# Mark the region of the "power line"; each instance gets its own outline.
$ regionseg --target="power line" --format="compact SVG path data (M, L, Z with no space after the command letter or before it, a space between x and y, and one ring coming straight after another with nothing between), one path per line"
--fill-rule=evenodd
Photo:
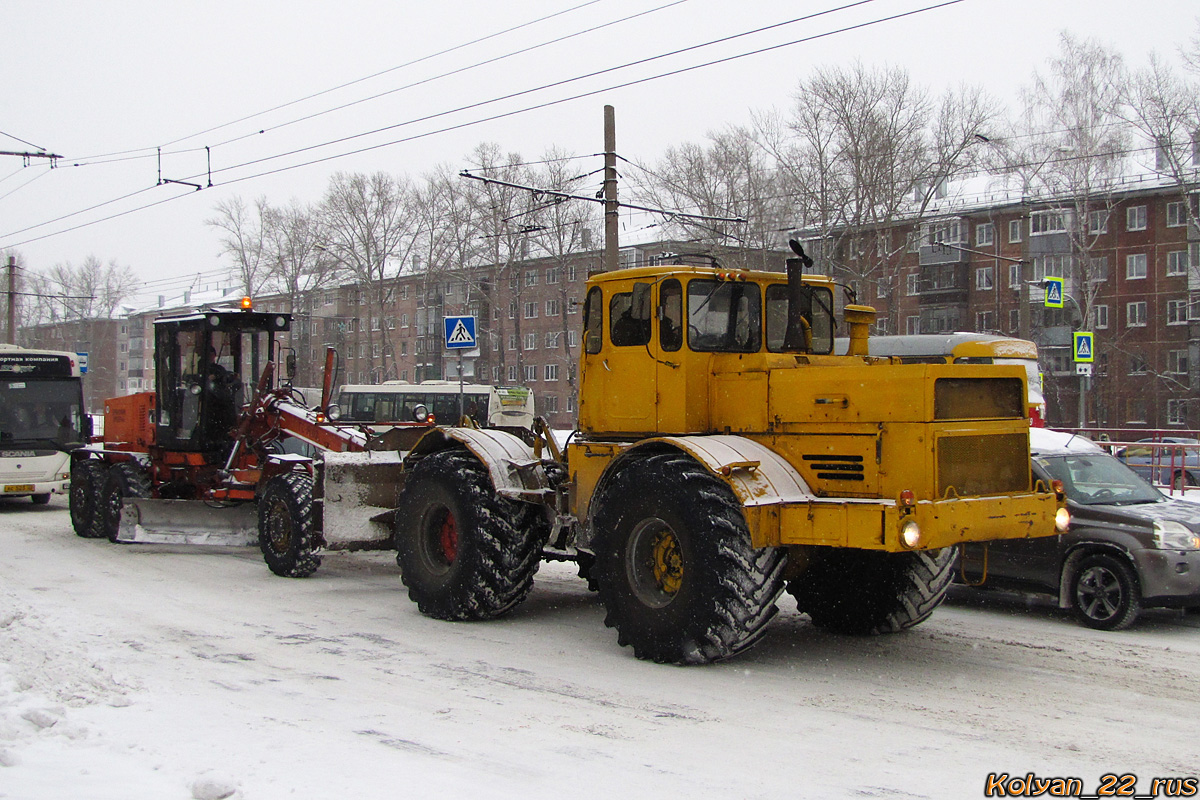
M959 4L965 0L946 0L940 3L756 49L582 93L505 112L386 142L236 178L223 182L228 185L363 153L524 113L701 69L892 21ZM225 172L390 130L406 125L509 99L688 51L869 3L876 0L859 0L843 6L693 46L549 84L402 123L251 161L217 170ZM95 220L18 242L8 246L18 246L76 230L147 209L184 196L178 195ZM54 220L5 234L11 236L35 229L83 212L76 212Z

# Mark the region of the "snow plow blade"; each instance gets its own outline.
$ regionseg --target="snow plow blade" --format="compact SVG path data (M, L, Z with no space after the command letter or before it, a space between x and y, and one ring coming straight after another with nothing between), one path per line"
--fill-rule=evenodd
M330 452L323 454L322 480L318 496L322 504L323 540L328 549L374 549L391 547L394 515L402 473L402 453L395 451L364 451L345 453Z
M257 506L253 502L223 507L215 506L196 500L126 499L122 511L117 541L123 543L179 544L223 546L246 546L258 544Z

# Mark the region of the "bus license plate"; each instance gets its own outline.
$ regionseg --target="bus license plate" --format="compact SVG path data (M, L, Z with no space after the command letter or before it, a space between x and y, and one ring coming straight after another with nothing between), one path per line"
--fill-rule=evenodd
M22 492L32 492L35 488L33 484L23 484L19 485L5 485L3 490L7 493Z

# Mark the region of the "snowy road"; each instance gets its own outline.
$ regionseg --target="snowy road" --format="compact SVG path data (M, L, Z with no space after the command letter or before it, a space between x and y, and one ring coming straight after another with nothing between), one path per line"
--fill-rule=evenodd
M1047 602L957 593L929 622L903 635L865 639L832 637L812 627L787 599L760 645L732 661L708 667L678 668L638 662L602 624L602 611L569 565L543 565L530 600L503 621L454 625L421 617L400 586L394 560L385 553L333 554L310 580L287 580L271 576L256 551L113 545L74 537L62 499L48 505L0 504L0 799L122 800L332 798L480 797L981 798L988 772L1080 777L1090 792L1104 773L1135 773L1145 790L1150 778L1200 773L1200 616L1151 611L1131 632L1103 633L1084 629Z

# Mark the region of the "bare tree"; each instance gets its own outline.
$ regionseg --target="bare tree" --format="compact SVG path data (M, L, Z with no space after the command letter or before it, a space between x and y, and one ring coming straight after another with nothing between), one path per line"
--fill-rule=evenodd
M141 280L130 267L121 265L114 260L105 265L95 255L90 255L76 268L69 261L57 264L44 274L40 283L35 279L34 285L39 286L56 306L50 306L50 319L86 319L111 316L122 301L133 294Z
M821 244L816 256L832 273L847 277L867 298L887 301L887 328L895 329L898 311L892 299L899 269L910 242L893 234L901 221L917 227L930 212L948 181L976 167L981 131L989 128L996 116L995 103L978 89L962 88L947 92L938 102L930 99L925 91L913 85L907 73L899 68L869 69L857 64L850 68L824 68L800 86L790 117L764 116L758 119L759 139L775 158L798 225Z
M352 275L358 284L357 294L365 307L365 314L359 318L359 328L366 331L366 342L371 354L373 372L378 365L377 378L390 377L395 368L394 342L383 313L392 281L412 259L420 240L421 219L411 214L414 192L409 182L381 172L370 175L337 173L332 178L321 207L322 220L329 239L321 246Z
M205 220L206 224L222 232L221 240L222 252L234 262L231 273L240 283L245 294L251 296L257 295L267 279L271 264L267 249L267 232L270 225L271 209L265 197L259 197L254 202L253 208L248 208L240 195L218 202L214 208L215 216Z
M790 206L781 188L777 170L768 153L755 139L753 132L744 128L732 127L724 131L709 133L707 145L689 143L670 148L650 173L647 183L637 195L640 200L657 207L699 215L695 217L666 215L663 227L677 237L724 248L733 248L740 266L751 265L750 253L778 247L783 243L780 232L791 218ZM745 222L724 221L740 219Z

